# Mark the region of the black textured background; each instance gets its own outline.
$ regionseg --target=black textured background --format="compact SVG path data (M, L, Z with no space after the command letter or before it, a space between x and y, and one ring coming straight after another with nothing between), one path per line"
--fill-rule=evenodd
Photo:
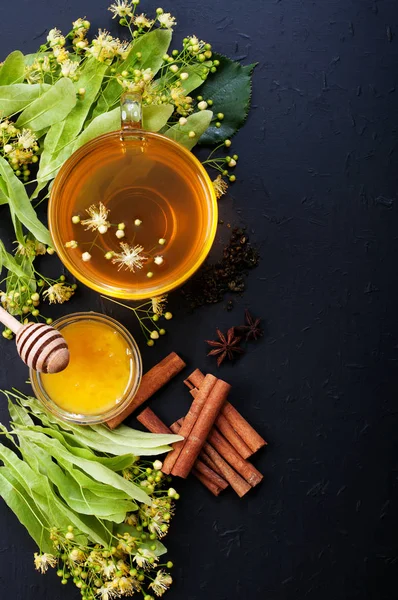
M177 16L179 35L195 33L225 54L260 63L255 72L252 114L233 144L239 154L238 181L231 190L232 199L221 200L221 210L229 219L245 221L262 250L262 265L250 275L248 292L229 314L220 305L202 309L193 317L181 310L178 292L171 301L176 318L170 323L168 336L155 349L142 351L147 369L172 349L182 353L192 367L211 368L202 340L212 336L216 326L228 327L240 319L246 304L267 321L267 336L233 367L223 367L220 373L233 384L232 400L269 440L269 449L255 458L255 463L265 474L264 484L241 501L230 492L215 500L195 479L176 485L182 495L167 544L176 566L170 600L241 600L362 599L389 600L396 599L397 517L396 367L398 356L396 304L397 285L397 105L398 9L396 0L216 0L168 0L163 6ZM86 14L95 28L111 23L105 0L20 0L16 2L2 0L0 10L1 34L0 49L3 56L15 48L31 53L54 24L67 32L71 21ZM71 600L80 596L72 586L62 587L53 573L45 577L35 573L31 559L35 547L4 503L0 507L0 597L21 600ZM1 343L0 387L22 386L27 374L10 343ZM179 379L152 402L159 413L171 421L185 410L189 402ZM74 302L53 314L80 309L103 310L95 294L81 288ZM106 308L137 332L137 326L127 312L111 311ZM8 233L4 207L0 212L0 237ZM141 3L145 12L157 8L152 0ZM5 423L8 413L2 401L1 420Z

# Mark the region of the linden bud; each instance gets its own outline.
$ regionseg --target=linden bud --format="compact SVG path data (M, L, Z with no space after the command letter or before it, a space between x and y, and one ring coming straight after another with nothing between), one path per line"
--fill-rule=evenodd
M162 328L162 329L159 330L159 334L161 335L165 335L166 334L166 330Z
M174 497L177 492L176 491L174 488L169 488L168 492L168 496L170 497Z
M38 293L37 292L31 295L31 300L34 302L36 302L40 300L40 297Z
M78 247L78 242L74 240L72 240L70 241L65 243L65 247L68 248L72 248L74 249Z
M232 143L230 139L226 139L224 142L225 147L227 147L227 148L231 146Z
M166 312L164 316L166 320L171 320L173 318L173 314L172 313L168 311L169 312Z
M113 257L113 252L109 251L110 252L107 252L104 256L106 260L111 260Z
M147 278L152 278L153 276L153 272L149 272L151 271L147 272Z
M123 230L119 229L118 229L115 234L118 239L122 239L125 235L125 232Z
M136 226L140 226L142 224L142 220L141 220L137 218L136 220L135 218L134 225Z
M153 339L149 339L147 342L147 346L151 347L154 346L154 342L155 343Z
M179 120L179 124L182 126L183 126L188 122L187 118L183 117L182 116Z
M56 252L55 251L52 247L48 247L46 251L48 255L52 255Z
M126 225L124 224L126 223L122 222L120 223L119 223L117 227L119 231L120 230L125 230Z
M153 330L150 335L150 337L152 340L156 340L159 339L159 335L158 331L154 330Z
M75 224L79 224L81 220L80 216L76 215L72 216L72 223Z
M98 228L98 232L101 234L105 234L108 230L108 226L106 225L100 225Z
M92 257L90 253L88 252L84 252L81 257L83 261L84 262L88 262L90 261Z
M189 75L188 73L184 72L180 74L180 79L184 81L188 79Z
M191 130L188 135L188 137L192 139L196 137L196 133L195 132Z
M163 257L161 256L155 256L154 261L155 264L158 265L162 265L164 261Z
M173 72L173 73L177 73L178 71L179 70L177 65L170 65L169 68L169 70Z
M207 109L208 105L206 101L203 100L199 102L198 105L199 110L203 110Z
M229 163L229 167L235 167L237 163L236 164L236 160L232 158L229 162L228 165Z
M163 463L159 460L155 460L153 463L153 468L158 471L160 471L162 469Z
M80 96L84 96L86 92L86 89L82 87L83 88L79 88L78 93Z
M158 241L158 242L160 245L164 245L166 243L166 239L164 238L160 238Z

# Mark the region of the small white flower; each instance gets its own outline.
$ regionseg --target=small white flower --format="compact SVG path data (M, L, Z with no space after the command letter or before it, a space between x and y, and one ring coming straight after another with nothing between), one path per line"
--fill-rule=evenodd
M228 185L222 177L221 175L218 175L216 179L212 181L213 186L216 196L217 199L221 198L226 192L228 188Z
M153 558L156 562L157 558L156 555L151 551L145 548L138 548L137 552L134 556L133 559L137 564L140 568L144 568L154 565L152 564L155 564L148 559Z
M152 305L152 312L157 315L160 316L163 314L165 307L167 303L167 295L156 297L155 297L151 299Z
M26 150L32 147L35 142L36 142L37 138L36 136L31 130L27 129L23 129L22 131L23 132L18 134L18 145L22 148Z
M48 288L44 291L43 296L48 298L50 304L56 303L61 304L69 300L74 293L73 287L67 285L63 283L56 283Z
M107 563L105 562L101 567L101 571L103 575L106 579L110 579L112 576L116 571L116 566L113 561L108 561Z
M157 596L162 596L169 588L173 581L171 576L167 573L160 569L157 573L155 578L151 584L149 585Z
M90 261L92 257L90 253L89 252L85 252L82 254L82 258L83 262L88 262Z
M78 247L78 242L76 240L72 240L65 243L65 245L66 248L72 248L74 249Z
M125 18L126 16L130 17L133 15L133 11L132 7L129 2L127 2L124 0L116 0L116 3L113 4L107 9L113 13L113 19L117 18L117 17L121 18Z
M154 23L154 21L147 18L145 14L137 15L134 19L134 24L139 28L150 28Z
M61 31L56 28L52 28L54 29L51 29L47 37L47 41L48 41L50 46L52 47L59 46L64 46L65 44L65 39L61 32Z
M76 61L72 61L68 59L61 63L61 73L63 77L72 78L76 75L79 65L80 64Z
M107 219L109 212L104 205L100 202L98 206L94 205L91 206L85 211L89 214L90 218L82 221L82 225L86 227L86 231L87 230L95 231L102 227L110 228L110 224Z
M137 269L142 269L144 264L148 259L142 254L144 249L142 246L138 245L134 246L130 246L127 244L122 242L120 245L123 252L115 254L113 260L112 259L113 264L119 264L119 270L124 268L133 272Z
M52 554L44 553L40 555L38 553L34 553L34 560L35 568L42 573L46 572L49 566L53 567L57 564L57 560Z
M158 265L162 265L164 261L163 257L158 255L159 256L155 256L154 261L155 264Z
M168 29L172 29L176 24L176 19L169 13L163 13L159 15L158 14L157 18L161 26L164 27Z

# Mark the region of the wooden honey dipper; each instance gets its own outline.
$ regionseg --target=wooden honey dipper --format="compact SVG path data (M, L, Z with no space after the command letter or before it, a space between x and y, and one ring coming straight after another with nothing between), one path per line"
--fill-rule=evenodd
M16 336L16 343L18 352L23 361L32 369L39 372L55 374L63 370L68 366L70 357L67 344L61 333L54 328L43 323L30 323L23 325L0 306L0 322L14 332Z

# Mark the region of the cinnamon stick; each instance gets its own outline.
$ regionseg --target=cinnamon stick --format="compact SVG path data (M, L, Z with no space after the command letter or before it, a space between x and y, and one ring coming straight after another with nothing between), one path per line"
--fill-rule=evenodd
M218 379L212 375L206 375L201 385L201 387L193 401L189 410L185 417L179 434L184 437L184 440L173 444L173 449L167 456L163 464L162 472L166 474L170 474L178 459L185 444L187 439L191 433L194 426Z
M166 357L146 373L142 378L140 386L137 393L128 406L126 406L122 413L106 422L112 430L122 423L122 421L166 384L186 366L185 362L173 351Z
M224 416L231 426L253 453L257 452L263 446L268 444L233 406L227 401L226 401L220 413ZM196 392L196 388L199 389L204 379L204 375L199 369L195 369L184 382L191 391L191 395L195 396Z
M217 428L220 432L231 444L244 460L248 458L254 453L252 451L243 440L241 437L235 430L230 423L226 418L221 412L218 416L215 424Z
M234 470L220 455L209 443L205 443L203 447L204 451L207 455L217 466L223 474L223 476L226 480L240 497L244 496L246 493L252 489L250 485L238 474Z
M195 470L194 475L215 495L219 495L220 492L227 487L226 481L213 471L211 477L209 471L211 470L199 460L195 462ZM156 415L151 409L147 407L137 416L137 420L148 430L153 433L175 433L176 430L173 431L166 426ZM202 470L198 471L198 466ZM206 474L203 473L206 469Z
M208 441L221 456L253 487L262 481L263 475L249 462L243 459L240 455L226 439L222 435L216 428L213 428L208 437Z
M228 487L228 483L212 469L199 459L195 463L193 471L196 476L198 472L203 477L209 482L219 489L217 495L223 490ZM181 431L182 426L178 421L170 425L170 430L174 433L181 435Z
M215 384L207 398L203 407L190 434L185 441L183 448L172 470L172 474L183 478L187 477L194 464L219 413L229 393L231 386L227 383L218 378Z

